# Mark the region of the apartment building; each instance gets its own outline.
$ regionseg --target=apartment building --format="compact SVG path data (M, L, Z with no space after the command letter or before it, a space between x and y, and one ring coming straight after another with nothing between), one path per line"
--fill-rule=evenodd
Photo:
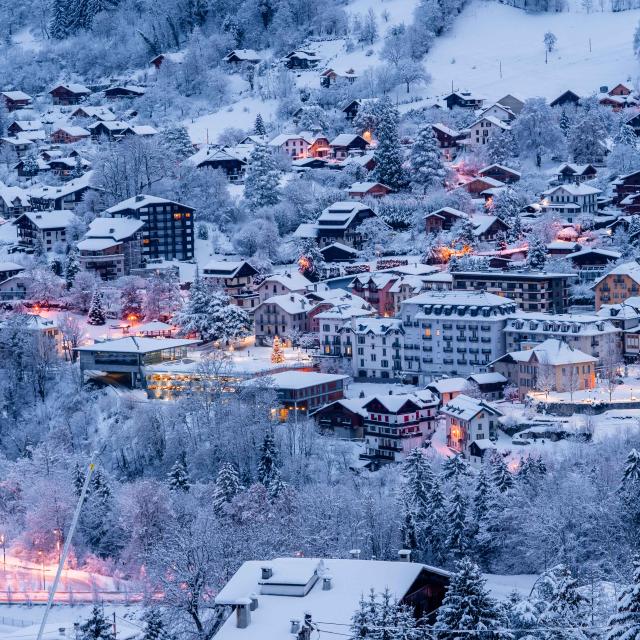
M598 312L603 305L621 303L631 297L639 296L640 292L640 265L636 260L618 265L609 272L594 282L593 288L595 295L595 308Z

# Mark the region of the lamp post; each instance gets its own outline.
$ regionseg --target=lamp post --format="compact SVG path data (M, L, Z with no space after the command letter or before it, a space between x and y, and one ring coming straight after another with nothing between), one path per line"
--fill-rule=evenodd
M44 591L46 590L45 575L44 559L42 550L38 550L38 556L40 560L41 565L42 577L42 590Z
M1 534L0 535L0 544L2 545L3 555L3 569L6 573L6 549L5 534L3 533Z

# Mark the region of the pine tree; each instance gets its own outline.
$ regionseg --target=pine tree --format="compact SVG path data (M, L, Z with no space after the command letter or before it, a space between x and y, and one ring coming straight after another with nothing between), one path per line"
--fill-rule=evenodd
M271 496L275 496L280 492L283 485L278 464L278 454L273 435L267 431L260 451L260 458L258 466L258 481L267 488Z
M167 476L169 488L174 491L188 492L190 490L191 484L187 465L185 452L182 452L178 457Z
M548 255L546 244L543 239L536 235L530 235L528 239L528 250L526 264L527 269L538 271L543 269L546 263Z
M254 128L253 130L255 135L263 137L267 135L266 127L265 126L261 113L257 113L254 124Z
M447 534L447 526L445 500L442 490L439 478L434 477L428 499L429 510L424 528L424 545L438 562L444 561L446 554L445 541Z
M498 603L490 597L479 568L468 559L462 559L457 563L443 602L437 613L436 622L434 627L438 640L457 640L463 638L470 640L496 640L509 637L508 633L500 631L504 626ZM457 629L465 629L465 634L456 633Z
M32 177L36 176L39 172L39 167L37 159L35 155L32 153L27 155L24 161L22 169L22 173L27 177Z
M241 483L237 472L234 466L229 463L223 463L216 478L213 494L213 508L216 513L220 515L224 514L225 510L235 497L244 488Z
M636 148L638 145L638 139L634 130L629 124L622 123L619 128L614 138L614 143L617 145L625 145L631 148Z
M571 126L571 120L568 115L564 108L561 113L558 121L559 127L565 137L568 137Z
M521 199L513 188L507 187L499 192L493 199L493 208L492 213L510 227L507 233L507 238L511 241L519 239L522 234L522 224L520 214L522 203Z
M505 130L499 135L494 135L489 137L485 150L488 160L492 163L505 164L512 165L517 162L518 156L518 147L513 133L509 130Z
M469 466L460 453L446 459L442 466L442 476L444 480L451 481L451 480L456 481L465 476L470 476L471 474Z
M78 255L80 255L76 246L71 246L65 258L63 269L63 274L67 290L70 290L77 274L80 270L80 265Z
M142 635L139 640L171 640L171 637L168 632L160 611L157 607L151 607L146 609L142 617L144 623L144 629Z
M511 489L514 485L514 479L501 455L496 452L491 458L491 475L493 484L500 493L504 493Z
M142 297L138 286L137 279L128 277L124 280L120 293L120 297L121 319L139 319L142 315Z
M623 473L622 484L625 487L635 485L640 485L640 453L637 449L633 448L629 453L626 459Z
M273 342L272 350L270 359L273 364L280 364L285 361L285 357L284 350L282 346L281 342L278 336L275 336Z
M402 156L398 132L398 122L399 118L397 110L393 105L388 97L384 97L380 103L380 116L377 131L378 144L374 153L376 165L374 172L376 180L394 189L400 189L406 186L407 181L403 165Z
M450 497L447 512L447 531L446 546L455 558L460 558L464 555L468 548L467 521L467 500L461 489L460 482L456 480L450 493Z
M164 149L166 149L170 155L180 160L190 157L194 152L194 147L186 127L182 126L177 126L163 131L160 135L160 143Z
M84 175L84 170L83 161L80 155L77 155L75 159L74 169L71 171L70 175L71 179L79 178Z
M420 130L411 150L410 160L411 172L411 181L420 187L424 194L430 189L441 188L444 184L446 176L446 171L436 137L431 125L427 125Z
M73 479L74 491L77 497L80 497L85 480L85 474L79 464L76 462L74 466Z
M403 482L400 493L400 503L402 515L402 526L401 531L405 548L416 549L424 543L425 533L428 526L429 510L429 495L433 487L434 477L429 463L420 448L415 448L408 455L403 464L402 470Z
M318 247L317 242L313 239L303 239L299 244L298 250L299 256L297 262L300 273L314 282L320 278L321 271L325 264L324 258Z
M633 566L634 570L633 574L632 583L623 590L618 599L617 611L610 619L608 624L609 630L606 636L606 640L638 640L640 637L640 556L636 555L633 560Z
M221 308L221 333L220 337L227 342L234 341L247 337L251 334L251 321L247 312L236 305L228 303Z
M244 192L245 199L250 206L257 208L277 204L280 198L278 188L280 174L271 151L265 144L256 145L249 158L245 177Z
M52 38L59 40L66 38L69 33L69 21L68 17L69 5L69 0L52 0L51 5L51 19L49 25L49 32Z
M91 615L84 623L80 625L80 633L79 640L113 640L112 626L106 618L101 607L94 604Z
M88 314L88 324L96 326L101 326L106 323L106 319L104 311L102 307L102 294L97 290L95 290L91 302Z
M216 327L212 319L212 314L214 310L214 297L212 292L207 285L205 281L196 274L189 293L189 298L183 305L181 310L175 315L173 319L175 323L180 329L182 334L186 335L194 333L199 335L200 339L207 341L214 339Z

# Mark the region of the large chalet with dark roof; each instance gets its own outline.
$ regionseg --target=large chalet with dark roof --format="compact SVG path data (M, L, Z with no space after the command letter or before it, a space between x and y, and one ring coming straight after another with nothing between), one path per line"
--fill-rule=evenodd
M495 163L479 170L478 175L484 178L488 177L506 184L512 184L518 182L521 177L521 173L502 164Z
M446 104L448 109L458 108L477 109L482 107L484 100L476 96L469 92L463 91L455 91L442 98Z
M550 107L577 106L581 100L580 96L571 90L567 90L550 102Z
M640 193L640 170L624 175L620 176L611 183L614 187L614 203L618 204L628 196L633 194Z
M57 85L49 92L52 97L53 105L74 105L79 103L83 99L91 95L91 91L83 85L75 83Z

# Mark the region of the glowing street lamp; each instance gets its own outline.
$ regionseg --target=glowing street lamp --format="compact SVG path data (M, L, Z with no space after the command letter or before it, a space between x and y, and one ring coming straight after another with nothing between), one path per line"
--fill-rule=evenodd
M0 535L0 544L2 545L3 555L3 569L6 573L6 543L5 534L3 533L1 534Z

